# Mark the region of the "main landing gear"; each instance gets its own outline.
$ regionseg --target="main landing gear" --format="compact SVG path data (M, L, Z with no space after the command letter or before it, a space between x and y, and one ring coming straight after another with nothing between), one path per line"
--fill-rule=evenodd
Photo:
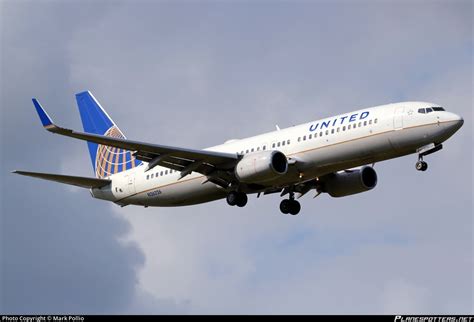
M294 199L294 193L290 191L289 199L285 199L281 201L280 205L280 209L282 213L287 214L296 215L301 211L301 206L299 202ZM247 204L248 198L246 194L242 192L234 191L230 191L226 198L227 203L231 206L243 207Z
M301 208L301 207L300 203L296 200L294 198L294 193L290 191L290 195L289 199L285 199L281 201L280 205L280 209L282 213L287 214L296 215L300 212Z
M231 206L234 206L243 207L247 204L248 198L246 194L242 192L232 191L227 195L226 201L227 199L227 203Z

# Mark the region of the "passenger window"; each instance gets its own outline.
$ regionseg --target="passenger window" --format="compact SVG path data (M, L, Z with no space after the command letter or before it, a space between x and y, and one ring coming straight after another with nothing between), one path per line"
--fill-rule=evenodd
M277 147L280 147L281 143L279 141L277 144Z
M262 149L262 150L266 150L266 146L264 145Z
M147 181L149 179L149 175L147 175L146 177Z
M168 170L166 170L165 173L166 176L168 174Z
M251 152L254 152L254 148L253 149L252 147Z
M346 126L343 126L342 130L345 131L346 130Z
M331 134L334 134L335 131L334 128L331 130Z
M250 153L249 152L248 148L246 151L246 154Z
M364 126L367 126L367 121L364 121Z
M329 134L329 130L326 130L325 135L328 135Z
M312 139L312 135L311 133L308 137L308 139Z
M372 120L369 120L369 125L373 124L372 123Z
M374 121L374 123L375 125L378 121L377 117Z
M351 128L351 124L348 125L348 130L352 129Z
M154 175L152 173L150 178L153 179Z
M361 127L362 126L362 122L359 122L358 127Z
M276 148L274 147L276 146L274 142L272 145L272 148Z
M303 140L305 141L306 140L306 136L303 136Z
M282 141L282 146L285 146L286 142L284 141Z
M314 133L314 138L317 138L317 133L318 132Z
M240 154L244 154L244 151L241 151Z
M340 130L339 126L336 131L337 132L341 131Z
M257 147L257 151L261 150L260 149L260 147Z
M287 142L288 146L290 144L290 140L288 138Z
M301 137L298 137L298 142L302 141L301 140Z
M321 136L319 137L323 136L323 132L321 131L319 136Z
M160 176L163 176L163 171L161 171L160 174Z

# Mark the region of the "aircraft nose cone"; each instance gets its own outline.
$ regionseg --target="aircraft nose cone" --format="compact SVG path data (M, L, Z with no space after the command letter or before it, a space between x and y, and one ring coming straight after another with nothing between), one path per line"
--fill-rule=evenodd
M460 128L461 128L464 123L464 121L462 117L458 115L455 115L454 122L455 120L454 125L455 123L456 130Z
M448 128L451 133L455 133L457 130L461 128L464 123L464 119L460 116L453 113L449 119L448 126Z

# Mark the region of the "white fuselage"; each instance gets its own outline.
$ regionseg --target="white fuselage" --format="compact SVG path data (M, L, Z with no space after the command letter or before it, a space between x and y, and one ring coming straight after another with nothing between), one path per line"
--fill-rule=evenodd
M312 179L331 173L393 158L413 153L419 148L431 143L439 144L449 138L462 124L462 119L455 114L443 111L422 114L418 112L418 108L426 108L438 105L424 102L403 102L364 109L244 139L228 141L224 144L208 148L208 150L244 155L265 150L278 150L285 154L291 162L287 173L271 183L270 187L283 187ZM206 176L194 172L180 180L180 172L159 166L145 172L146 164L111 176L112 184L103 188L91 190L92 195L97 198L113 201L120 205L133 204L147 206L180 206L196 204L224 198L228 191L218 185L207 181ZM245 193L255 193L260 191L247 187Z

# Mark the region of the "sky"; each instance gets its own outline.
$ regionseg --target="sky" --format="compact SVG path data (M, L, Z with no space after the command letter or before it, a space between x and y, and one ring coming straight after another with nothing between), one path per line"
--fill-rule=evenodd
M57 313L110 314L464 314L473 313L473 118L473 1L92 1L25 1L1 0L0 5L1 236L0 312L23 314ZM280 196L272 195L257 199L252 195L246 208L229 207L224 200L183 208L157 208L123 207L91 198L87 190L10 174L14 169L87 176L94 176L85 143L43 131L30 99L36 96L59 125L83 130L73 94L90 89L129 139L198 149L273 130L277 124L282 128L366 107L407 100L432 101L465 118L464 126L436 153L426 157L428 172L415 171L416 154L376 164L379 185L372 191L343 198L304 196L298 217L279 213Z

